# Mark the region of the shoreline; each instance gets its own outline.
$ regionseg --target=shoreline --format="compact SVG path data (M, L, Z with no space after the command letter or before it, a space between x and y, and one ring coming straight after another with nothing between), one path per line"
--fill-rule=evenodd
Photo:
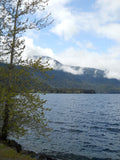
M79 155L69 154L65 153L67 154L58 153L55 157L55 155L48 155L45 153L37 153L33 151L25 150L22 149L22 145L18 143L14 140L7 139L9 140L5 141L4 141L0 139L0 143L1 143L7 146L12 148L22 155L26 155L25 156L27 155L37 160L117 160L119 159L105 158L100 158L92 157L94 158L89 158L85 156Z

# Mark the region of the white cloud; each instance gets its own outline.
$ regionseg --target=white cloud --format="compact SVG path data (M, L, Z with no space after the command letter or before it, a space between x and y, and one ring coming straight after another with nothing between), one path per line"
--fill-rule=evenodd
M101 15L103 19L104 20L108 21L109 19L109 21L118 20L119 19L120 9L120 0L96 0L95 6L97 7L95 8L98 8Z
M92 42L89 42L85 43L85 48L90 49L94 49L92 50L96 49Z
M74 49L73 47L69 48L61 53L57 54L54 53L52 49L48 48L43 48L35 46L32 39L25 38L26 42L26 48L24 52L23 57L33 58L35 56L39 56L37 57L44 56L48 56L53 58L59 61L65 65L70 65L84 67L96 68L98 69L107 70L106 75L107 77L112 78L116 78L120 79L120 71L119 67L120 61L120 48L119 46L113 47L109 49L107 55L106 53L102 53L100 54L96 52L90 51L86 49ZM77 74L72 68L68 67L64 67L60 69L63 69L64 71L71 72L74 74ZM79 70L79 74L82 74L82 70Z
M53 28L51 29L51 33L52 32L62 37L62 36L67 40L73 36L74 34L78 33L79 29L79 27L76 23L76 19L77 20L72 12L71 8L67 7L67 3L68 4L72 1L70 0L52 0L49 2L48 11L49 12L51 12L54 20L55 20L55 24Z
M115 52L114 48L111 48L107 54L105 53L97 54L99 53L86 50L75 50L74 48L70 48L68 49L62 53L59 54L59 56L58 60L65 64L78 66L83 67L97 68L98 69L107 70L106 75L109 78L116 78L120 79L120 71L119 67L120 61L120 48L118 48ZM115 54L113 54L113 49L114 51Z
M65 38L67 40L71 38L78 33L79 33L82 31L91 31L95 33L99 36L100 36L112 39L120 42L120 25L119 23L120 19L119 14L120 16L120 0L96 0L96 1L93 6L94 6L93 11L85 12L78 10L80 11L76 11L75 8L68 7L68 5L72 0L61 0L55 1L57 0L51 0L49 3L49 12L50 10L52 14L55 21L53 28L50 30L54 33Z
M34 56L38 56L38 57L42 56L46 56L53 57L54 55L53 51L51 50L53 49L47 48L41 48L40 46L38 47L33 44L33 39L30 39L26 37L24 37L25 39L25 43L26 47L23 54L23 58L33 58Z
M86 49L84 48L95 50L96 48L92 42L88 41L86 41L82 43L79 41L73 40L73 41L79 48Z
M109 24L108 24L101 26L100 25L97 31L97 33L101 34L103 37L106 37L110 39L117 40L115 41L120 42L120 24L113 23Z

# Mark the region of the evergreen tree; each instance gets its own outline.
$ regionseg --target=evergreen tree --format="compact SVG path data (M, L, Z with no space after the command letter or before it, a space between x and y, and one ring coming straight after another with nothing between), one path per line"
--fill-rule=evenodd
M1 65L0 70L0 129L1 139L6 140L9 135L13 135L18 137L23 135L27 132L30 127L36 129L37 133L43 134L42 129L46 127L47 125L44 112L49 109L42 107L46 100L40 99L39 94L33 94L31 90L31 86L35 83L41 85L42 82L39 82L36 78L34 74L35 71L38 70L44 74L49 70L47 63L44 66L41 62L41 59L35 60L37 61L31 59L23 60L22 55L25 47L24 40L21 36L29 29L41 29L45 27L51 23L51 21L49 22L49 15L45 16L40 19L37 19L36 12L38 10L44 10L47 4L48 0L1 0L0 3L0 61Z

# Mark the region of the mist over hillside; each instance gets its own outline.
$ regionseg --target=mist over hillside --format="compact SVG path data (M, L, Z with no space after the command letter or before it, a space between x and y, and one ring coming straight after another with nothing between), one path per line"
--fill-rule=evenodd
M53 71L49 72L48 74L51 76L55 75L53 79L49 79L47 83L51 86L55 88L73 88L88 89L92 89L96 91L98 93L120 93L120 80L113 78L111 79L106 77L106 71L101 70L93 68L85 68L77 66L74 66L64 65L58 61L52 58L45 56L42 57L43 61L43 62L48 61L51 67L53 67Z
M44 62L48 61L48 62L50 66L51 67L55 70L57 70L67 72L72 74L75 75L90 74L94 76L95 77L102 76L107 77L106 75L106 71L101 70L93 68L89 68L76 66L65 65L54 59L50 57L46 56L42 56L42 61ZM35 56L33 57L36 59L39 57Z

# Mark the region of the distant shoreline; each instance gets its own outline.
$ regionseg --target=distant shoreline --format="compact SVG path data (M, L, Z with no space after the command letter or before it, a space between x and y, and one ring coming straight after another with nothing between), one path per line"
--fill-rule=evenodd
M70 93L75 94L73 93L78 94L96 94L95 90L91 89L83 89L69 88L52 88L47 90L44 92L49 93L65 93L69 94Z

